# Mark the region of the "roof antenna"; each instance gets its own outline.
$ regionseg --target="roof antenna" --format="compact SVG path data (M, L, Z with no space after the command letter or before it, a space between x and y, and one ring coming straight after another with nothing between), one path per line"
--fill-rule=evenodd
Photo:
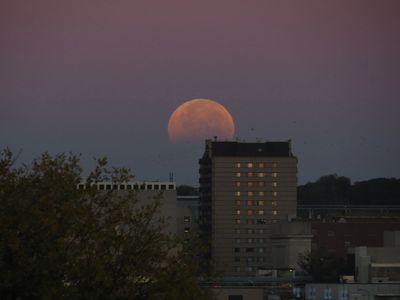
M173 172L170 172L169 175L169 181L172 182L173 182Z

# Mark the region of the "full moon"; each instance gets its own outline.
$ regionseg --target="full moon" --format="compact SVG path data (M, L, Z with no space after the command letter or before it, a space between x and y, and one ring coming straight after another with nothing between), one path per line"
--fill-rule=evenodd
M220 139L232 139L234 135L234 122L232 117L225 107L215 101L207 99L192 99L179 106L172 114L169 120L168 127L168 134L171 141L195 141L213 138L215 135Z

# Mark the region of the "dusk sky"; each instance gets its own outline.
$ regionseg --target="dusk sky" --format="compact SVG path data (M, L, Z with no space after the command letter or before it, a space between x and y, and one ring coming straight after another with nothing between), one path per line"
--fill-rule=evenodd
M316 180L319 176L334 173L350 177L355 181L379 177L400 177L400 0L323 1L213 0L192 1L82 0L1 0L0 5L0 148L9 147L16 152L22 149L19 161L28 161L48 149L51 153L68 152L81 153L85 168L92 166L92 157L108 156L112 165L130 167L139 180L168 180L168 173L173 171L178 184L198 184L198 161L204 149L204 142L188 144L171 144L168 139L167 126L170 115L181 103L194 98L208 98L222 103L234 118L237 138L251 142L258 138L269 140L292 140L294 154L299 158L299 183Z

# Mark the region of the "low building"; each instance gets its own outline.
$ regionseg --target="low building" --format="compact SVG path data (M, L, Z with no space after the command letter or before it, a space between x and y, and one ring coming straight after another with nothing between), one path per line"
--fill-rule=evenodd
M391 283L400 283L400 231L395 231L393 232L384 232L384 239L385 242L383 247L358 247L354 248L355 258L356 281L360 283L374 283L378 282Z
M315 283L305 284L305 299L308 300L380 300L378 299L387 300L400 300L400 284L349 284L335 283L327 284Z

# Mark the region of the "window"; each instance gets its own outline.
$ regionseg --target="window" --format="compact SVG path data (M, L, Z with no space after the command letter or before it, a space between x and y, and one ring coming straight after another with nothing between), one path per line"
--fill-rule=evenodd
M334 237L335 235L334 231L330 230L329 230L327 234L329 238L330 237Z
M240 257L235 257L234 260L234 262L240 262Z
M259 210L258 213L260 215L264 215L264 210Z
M258 243L264 243L264 239L263 238L259 238L258 241Z
M257 224L266 224L266 220L264 219L257 219Z
M259 164L259 168L264 168L265 166L263 162L260 162Z
M254 260L254 258L252 257L246 257L246 262L248 263L252 263Z
M278 175L275 171L273 174L272 172L272 177L276 178Z
M276 197L278 193L275 191L273 193L274 198L275 197Z
M235 219L235 223L237 224L241 224L241 220L239 219Z
M273 184L273 187L277 187L277 182L273 182L272 186Z
M169 186L168 184L168 189L173 190L174 189L174 185L170 184Z
M111 190L111 184L107 184L106 186L106 190Z
M277 201L272 201L271 204L274 208L275 207L277 206Z
M259 229L258 232L259 234L263 234L264 233L264 229Z
M237 186L235 187L240 187L241 186L241 182L240 181L236 181L235 185Z
M241 173L240 172L236 172L236 177L241 177Z
M249 177L253 177L253 172L248 172L247 175Z
M261 172L259 174L258 172L258 177L261 178L265 177L265 173Z
M240 251L240 248L236 248L238 247L234 248L234 252L237 253L241 252Z
M253 214L253 210L247 210L247 214L248 216L252 216Z
M185 227L184 230L185 233L189 233L190 232L190 228L189 227Z
M253 267L251 266L247 266L246 269L246 271L251 272L253 271Z
M236 215L240 215L241 213L241 211L240 210L236 210Z
M258 249L259 254L260 253L264 253L265 249L261 247L259 248Z
M238 163L235 163L236 168L240 168L241 167L241 163L237 162Z
M253 239L252 238L248 238L247 241L247 243L253 243Z
M241 229L235 229L235 233L238 234L242 233L241 232Z
M184 216L184 222L190 222L190 216Z
M277 215L277 210L273 210L272 213L273 215Z
M240 191L236 191L235 194L235 196L240 196L241 192L240 194Z
M265 258L263 257L257 257L257 262L265 262Z
M253 163L249 162L248 164L247 162L247 167L249 168L253 168Z
M254 230L252 229L247 229L247 233L249 234L253 234L254 232Z
M273 166L274 168L277 167L277 163L273 163Z
M79 184L78 187L79 190L84 190L85 189L85 185L83 184Z
M245 251L246 253L250 253L254 252L254 248L246 248Z
M247 186L250 187L254 186L253 185L253 182L249 181L248 183L247 181Z
M247 195L251 197L252 195L253 197L253 192L252 191L248 191L247 194Z
M99 190L104 190L105 186L104 184L100 184L99 186Z
M238 244L241 242L240 238L236 238L238 239L235 239L235 243Z
M264 187L265 186L265 182L261 181L259 182L258 183L259 188L260 187Z
M244 298L241 296L237 296L229 295L229 300L241 300ZM240 272L241 270L242 269L238 266L236 266L235 269L236 272Z
M236 200L236 205L239 206L241 205L241 201L240 200Z
M159 190L159 185L157 183L155 186L154 184L154 189L157 190Z
M247 206L253 206L253 200L247 200Z
M120 185L119 188L121 190L125 190L125 185Z
M164 184L161 185L161 190L166 190L166 185Z
M258 194L260 196L264 196L264 191L259 191Z
M254 220L252 219L247 219L246 223L249 225L253 225L254 224Z
M258 206L264 206L264 200L258 200Z
M127 190L132 190L132 185L128 184L127 186Z

